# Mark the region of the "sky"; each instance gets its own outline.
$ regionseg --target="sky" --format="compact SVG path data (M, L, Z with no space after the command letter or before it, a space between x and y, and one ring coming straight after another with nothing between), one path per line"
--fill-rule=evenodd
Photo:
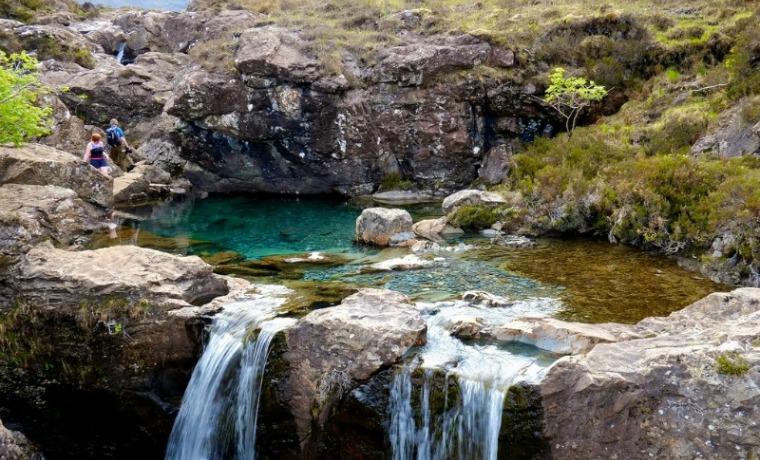
M181 11L185 10L191 0L109 0L91 0L91 3L108 7L118 7L129 6L147 9L166 10ZM81 3L84 3L84 0L77 0Z

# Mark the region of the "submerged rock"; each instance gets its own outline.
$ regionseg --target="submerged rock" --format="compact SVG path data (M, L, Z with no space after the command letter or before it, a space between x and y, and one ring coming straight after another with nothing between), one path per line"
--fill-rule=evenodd
M514 248L527 248L534 247L538 244L534 241L524 236L518 235L507 235L505 236L500 236L490 239L490 243L495 245Z
M395 234L412 232L412 218L408 211L400 209L374 208L364 209L361 215L357 218L356 225L356 233L358 241L372 244L380 246L388 246Z

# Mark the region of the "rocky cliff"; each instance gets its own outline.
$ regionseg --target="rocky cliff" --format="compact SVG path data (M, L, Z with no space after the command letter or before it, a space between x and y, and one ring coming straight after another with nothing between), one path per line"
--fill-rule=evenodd
M520 67L514 51L471 35L422 34L414 30L400 30L406 38L384 50L373 66L347 54L344 58L349 69L344 73L331 72L308 51L315 46L308 34L261 23L262 16L237 10L214 13L105 12L98 20L33 26L4 21L3 34L28 47L35 46L29 34L46 34L92 55L92 68L57 60L43 61L44 82L69 87L61 94L55 134L47 142L77 153L83 148L87 126L104 127L112 116L120 119L140 149L136 156L160 165L176 175L186 175L200 190L353 195L375 191L386 178L400 177L430 190L455 190L482 176L493 183L504 177L503 164L518 137L550 123L550 114L534 96L538 88L519 77L510 82L469 78L466 73L484 64L507 72ZM420 22L420 12L408 12L405 21ZM118 63L115 56L120 48L125 59Z

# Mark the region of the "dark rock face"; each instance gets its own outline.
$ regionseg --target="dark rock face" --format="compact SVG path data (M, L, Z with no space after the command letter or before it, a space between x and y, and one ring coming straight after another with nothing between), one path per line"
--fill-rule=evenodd
M7 460L44 460L41 454L37 453L34 447L22 433L8 429L0 421L0 458Z
M173 410L179 403L200 350L200 333L203 323L188 323L178 318L158 324L146 319L130 320L128 316L118 317L124 332L111 333L103 322L81 322L80 312L73 310L36 310L20 306L14 313L3 318L2 325L6 334L13 334L14 341L4 341L0 349L0 402L4 421L20 427L49 459L162 459L174 417Z
M46 83L70 88L59 96L70 112L62 111L58 128L81 136L86 125L104 127L112 116L120 120L133 144L146 146L143 157L171 167L173 176L186 175L199 190L315 194L336 193L348 195L372 193L387 176L396 175L438 195L469 185L479 175L492 183L504 175L505 145L515 142L532 120L536 126L547 126L553 116L531 97L537 88L519 83L505 85L464 77L462 73L484 63L496 68L520 67L514 53L470 35L420 37L384 51L376 65L363 63L352 55L343 56L346 74L328 72L306 54L311 45L302 33L269 25L257 26L255 14L228 10L219 14L138 12L109 13L112 24L78 22L70 26L94 54L94 69L85 69L73 63L45 62L43 79ZM174 143L178 150L159 160L151 152L161 143ZM74 151L76 144L55 134L48 142ZM129 66L117 62L114 56L121 43L130 58ZM17 33L8 25L6 34Z

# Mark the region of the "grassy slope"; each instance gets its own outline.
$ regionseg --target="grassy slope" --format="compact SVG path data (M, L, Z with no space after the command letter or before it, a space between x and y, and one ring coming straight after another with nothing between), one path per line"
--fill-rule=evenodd
M12 19L24 22L33 22L35 18L41 15L59 12L69 12L83 16L88 15L82 9L80 4L73 0L0 0L0 18Z

